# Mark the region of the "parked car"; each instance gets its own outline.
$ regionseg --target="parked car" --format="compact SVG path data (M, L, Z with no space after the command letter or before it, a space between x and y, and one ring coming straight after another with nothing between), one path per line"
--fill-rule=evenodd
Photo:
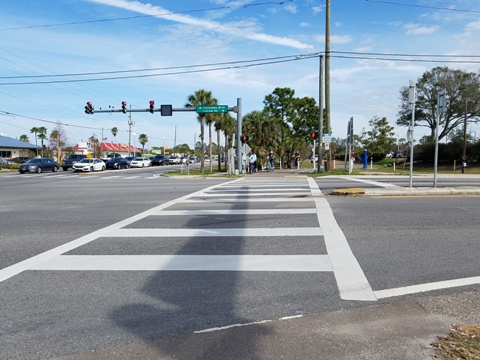
M157 165L157 166L162 165L169 165L169 156L163 155L159 155L157 154L151 162L151 164L152 166Z
M126 169L129 167L129 163L127 159L125 158L120 157L116 157L109 160L105 163L106 169L119 169L123 168Z
M73 154L71 155L62 161L62 168L65 172L66 171L70 168L73 168L73 165L83 159L86 158L86 155L80 154Z
M169 164L180 164L180 157L178 156L171 156L169 160Z
M78 162L73 165L73 168L74 172L81 171L91 172L98 171L104 171L106 167L105 163L103 160L96 158L85 158Z
M56 172L59 168L59 164L51 159L47 158L33 158L19 166L18 171L21 173L32 172L36 173L40 173L44 171L51 171Z
M135 157L130 163L130 167L139 167L144 168L142 167L147 167L151 166L151 162L148 158L142 157Z
M189 157L189 162L190 164L194 164L198 162L199 161L198 157Z
M136 156L128 156L124 158L127 160L128 164L129 167L131 162L135 157Z

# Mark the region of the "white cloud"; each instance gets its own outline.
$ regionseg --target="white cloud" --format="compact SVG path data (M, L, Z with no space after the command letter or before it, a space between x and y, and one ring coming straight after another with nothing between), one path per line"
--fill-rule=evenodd
M351 36L347 35L331 35L331 36L330 40L332 44L346 44L351 42L352 40Z
M410 23L404 25L404 29L406 30L408 35L429 35L434 33L440 28L437 26L433 26L429 27L418 25L420 24L414 24Z
M294 5L288 5L284 7L286 11L287 11L293 14L297 13L297 7Z
M151 15L166 20L193 26L197 28L202 28L228 35L246 38L262 42L278 45L290 47L298 49L308 49L313 47L309 44L305 44L293 39L261 33L250 32L245 29L241 29L231 24L223 24L209 20L205 20L179 14L174 14L159 6L154 6L150 4L143 4L138 1L116 0L87 0L91 2L119 8L147 15Z
M323 6L316 6L312 7L312 10L314 14L315 14L319 13L323 11Z

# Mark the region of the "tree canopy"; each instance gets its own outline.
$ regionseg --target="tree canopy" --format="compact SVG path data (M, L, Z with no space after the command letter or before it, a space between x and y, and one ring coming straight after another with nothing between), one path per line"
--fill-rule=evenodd
M459 125L463 123L466 117L468 123L478 123L480 112L479 106L480 100L480 78L479 74L472 73L461 70L453 70L446 67L437 67L424 73L416 82L415 121L415 126L424 126L430 128L431 134L431 139L434 139L437 117L437 102L439 91L445 91L447 103L445 113L440 116L439 127L439 140L446 136ZM400 91L401 108L398 114L397 125L404 126L409 126L411 122L411 107L408 96L409 91L409 87L402 87Z

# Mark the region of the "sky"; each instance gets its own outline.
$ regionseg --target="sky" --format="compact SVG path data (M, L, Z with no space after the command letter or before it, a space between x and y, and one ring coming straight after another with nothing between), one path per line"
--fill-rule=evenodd
M187 102L187 97L200 89L210 90L220 105L236 106L238 97L242 99L243 115L263 108L263 99L278 87L294 89L296 97L311 97L319 101L319 55L325 51L326 0L191 0L187 1L171 0L132 1L126 0L19 0L3 1L0 16L0 134L15 138L25 134L35 143L31 128L45 126L48 134L61 123L71 145L87 140L91 135L120 143L129 143L129 116L120 112L85 114L84 107L89 100L96 109L120 108L123 100L133 109L146 109L152 99L156 108L165 103L181 109ZM407 129L395 125L400 105L399 90L438 65L478 73L478 58L466 57L480 54L480 3L476 0L331 0L331 117L332 137L345 138L350 117L354 118L354 134L360 134L374 116L385 117L399 138L405 138ZM195 112L175 112L169 117L146 113L132 113L131 143L138 146L138 135L146 134L149 140L146 147L188 143L191 148L199 136L200 128ZM425 128L415 128L416 140L430 132ZM115 138L110 131L116 126L120 131Z

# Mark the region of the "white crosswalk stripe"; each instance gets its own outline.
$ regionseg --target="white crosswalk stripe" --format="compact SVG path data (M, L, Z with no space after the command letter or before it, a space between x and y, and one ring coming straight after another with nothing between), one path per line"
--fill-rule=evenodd
M47 270L64 271L71 270L94 271L225 271L330 272L335 276L340 295L345 300L376 301L374 294L333 215L331 208L313 179L305 177L301 178L244 178L213 186L166 203L75 240L0 271L0 282L25 270ZM226 238L239 239L266 239L273 238L281 242L293 241L301 236L314 244L324 242L327 254L290 254L278 255L256 254L155 254L136 255L132 254L114 255L97 254L83 255L65 254L83 245L104 239L119 239L118 247L126 239L145 240L160 242L184 237L193 242L197 238L207 238L211 241L224 242ZM140 222L163 217L212 219L216 217L255 216L277 216L278 222L272 227L247 227L231 228L209 227L204 224L201 228L178 228L139 226ZM305 226L291 227L277 226L290 215L316 215L318 222L312 227ZM102 180L137 178L132 176L117 175L107 177ZM94 176L80 176L79 178L90 179Z

